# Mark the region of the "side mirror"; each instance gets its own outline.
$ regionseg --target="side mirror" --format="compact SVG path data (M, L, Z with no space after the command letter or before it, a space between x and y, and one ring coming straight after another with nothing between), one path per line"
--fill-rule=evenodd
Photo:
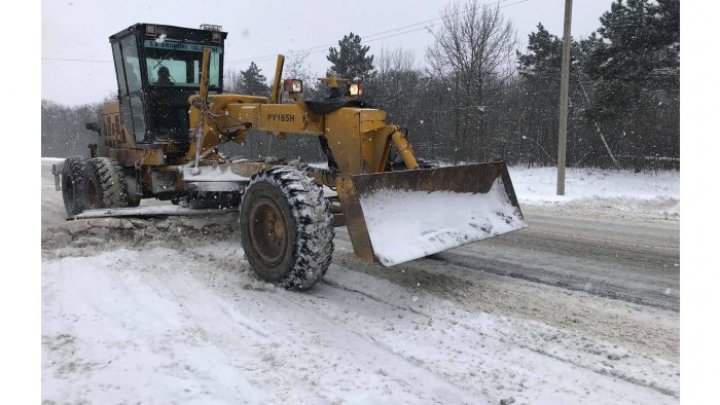
M88 122L85 124L85 128L92 131L96 132L99 134L101 134L101 130L97 123L95 122Z

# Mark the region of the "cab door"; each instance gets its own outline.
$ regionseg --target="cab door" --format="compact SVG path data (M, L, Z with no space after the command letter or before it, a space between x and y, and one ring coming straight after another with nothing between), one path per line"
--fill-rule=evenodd
M147 130L141 69L140 68L140 59L138 53L137 38L133 35L129 35L113 43L112 47L119 92L120 112L124 126L132 135L136 144L147 143Z

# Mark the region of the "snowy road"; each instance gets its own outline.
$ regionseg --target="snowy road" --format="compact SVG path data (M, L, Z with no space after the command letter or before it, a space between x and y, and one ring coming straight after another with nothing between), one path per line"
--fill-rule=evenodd
M42 269L43 399L51 403L321 403L499 403L513 399L515 404L671 404L679 402L679 220L562 206L522 206L530 228L388 269L356 260L346 232L338 230L334 259L325 281L308 293L289 292L257 280L249 270L233 229L234 214L207 219L97 220L63 222L61 194L54 192L48 164L43 162L43 265Z
M529 223L529 229L509 234L450 252L437 255L435 259L472 269L505 275L623 300L678 311L679 307L679 221L639 220L630 217L618 218L607 218L589 217L570 210L561 211L527 206L525 210Z

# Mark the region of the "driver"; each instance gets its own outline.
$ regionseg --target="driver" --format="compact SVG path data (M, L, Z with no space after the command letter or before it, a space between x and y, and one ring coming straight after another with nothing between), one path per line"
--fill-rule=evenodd
M166 66L162 66L158 69L157 74L158 72L158 78L156 82L154 83L155 85L170 86L174 85L170 78L169 70Z

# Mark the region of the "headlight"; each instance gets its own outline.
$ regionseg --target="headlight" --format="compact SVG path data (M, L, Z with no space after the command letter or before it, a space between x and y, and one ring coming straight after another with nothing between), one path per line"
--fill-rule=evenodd
M348 93L352 96L362 96L362 83L350 83L348 86Z
M363 89L363 85L360 83L351 83L348 88L348 92L350 96L358 96L362 95Z
M296 79L285 79L284 81L283 88L284 86L284 91L290 94L297 93L301 93L303 88L303 85L302 80Z

